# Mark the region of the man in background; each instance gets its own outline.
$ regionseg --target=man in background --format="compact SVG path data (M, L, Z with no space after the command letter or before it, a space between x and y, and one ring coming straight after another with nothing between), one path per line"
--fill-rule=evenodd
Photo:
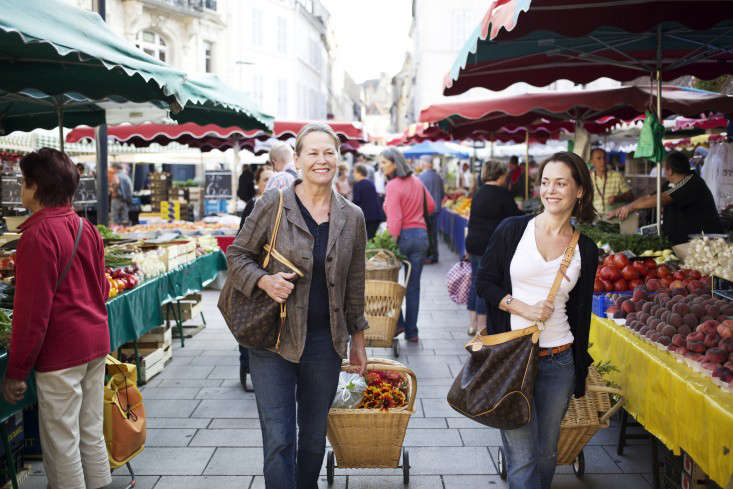
M620 172L613 170L607 168L606 153L602 148L594 148L591 152L591 162L592 167L591 178L594 187L593 198L593 204L597 213L601 216L616 208L621 204L633 200L633 194L630 187L626 182L623 176Z
M430 231L433 237L433 241L436 245L434 248L434 255L426 257L426 263L437 263L439 258L438 245L438 216L441 209L441 205L444 195L444 183L442 178L434 169L432 157L428 156L421 157L422 171L419 176L420 179L435 202L435 212L429 216L430 222Z
M132 183L129 177L120 163L115 163L112 168L115 172L116 184L111 185L112 192L111 207L111 219L114 224L121 225L129 225L129 210L132 203Z
M297 172L294 164L293 155L293 150L290 145L284 142L279 141L273 144L269 153L269 160L272 164L273 168L276 173L269 179L265 191L272 189L285 189L291 186L297 177Z
M254 179L254 175L251 170L249 165L243 165L241 174L238 183L237 195L243 202L247 203L255 194Z
M524 200L525 196L525 177L523 169L519 162L519 158L516 156L512 156L509 162L508 169L509 175L507 180L509 189L514 197L519 197Z

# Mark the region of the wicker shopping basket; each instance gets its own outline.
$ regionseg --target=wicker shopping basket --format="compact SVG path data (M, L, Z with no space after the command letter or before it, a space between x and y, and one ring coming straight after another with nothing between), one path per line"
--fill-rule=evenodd
M374 409L330 409L328 417L328 439L332 446L339 467L364 468L377 468L398 467L403 442L410 416L414 412L417 384L414 372L400 363L389 359L371 358L368 362L368 370L392 371L406 373L409 383L409 400L406 406L390 409L386 411ZM346 369L348 364L344 363L342 370Z
M401 264L393 252L387 249L372 249L366 251L366 280L381 280L385 281L398 282L399 271Z
M397 282L381 280L367 280L365 286L365 314L369 327L365 332L366 346L388 348L393 346L393 340L399 318L403 300L405 295L411 272L410 262L406 262L407 268L404 286Z
M618 389L607 386L603 378L594 367L590 366L586 382L586 395L580 398L572 397L565 416L561 424L561 429L558 442L557 465L572 464L584 447L600 428L607 428L610 424L610 417L622 407L623 401L623 392ZM615 394L620 397L612 407L609 394Z

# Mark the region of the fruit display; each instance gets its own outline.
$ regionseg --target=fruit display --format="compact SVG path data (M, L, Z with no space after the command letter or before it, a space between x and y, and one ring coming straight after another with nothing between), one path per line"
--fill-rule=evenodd
M447 208L460 215L466 218L469 218L471 203L472 199L462 194L458 194L454 199L446 197L443 203L443 207Z
M594 286L594 292L630 291L641 285L645 285L651 291L655 291L661 288L678 288L687 286L691 281L710 283L710 278L702 275L699 271L691 269L676 269L675 265L658 264L653 257L639 258L634 257L630 258L624 253L608 254L598 266ZM702 284L696 284L692 287L702 287Z
M187 235L203 234L226 235L236 235L239 227L239 217L236 217L236 222L228 223L213 223L202 221L193 222L185 221L163 222L152 224L143 224L132 226L115 228L115 231L121 235L137 234L139 233L143 234L154 233L165 231L177 231Z
M711 297L709 288L696 286L698 281L692 280L687 286L660 289L653 296L645 286L636 287L631 297L620 297L615 306L609 307L607 313L618 319L625 318L625 326L640 336L677 355L696 370L708 372L721 384L733 388L733 319L733 303L725 300Z
M137 265L133 264L123 268L115 268L107 267L105 270L105 274L110 286L110 292L109 297L113 298L125 291L133 288L137 286L139 282L139 278L137 274L138 270Z
M0 347L8 349L11 337L12 321L12 309L0 308Z
M705 236L691 241L688 254L685 259L685 266L697 269L709 274L724 278L733 281L733 243L729 243L725 239L719 238L712 239Z

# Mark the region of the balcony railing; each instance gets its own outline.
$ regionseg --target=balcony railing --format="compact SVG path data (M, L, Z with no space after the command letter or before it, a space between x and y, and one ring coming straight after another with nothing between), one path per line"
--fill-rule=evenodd
M217 0L144 0L145 2L162 7L168 7L177 11L194 14L208 10L217 11Z

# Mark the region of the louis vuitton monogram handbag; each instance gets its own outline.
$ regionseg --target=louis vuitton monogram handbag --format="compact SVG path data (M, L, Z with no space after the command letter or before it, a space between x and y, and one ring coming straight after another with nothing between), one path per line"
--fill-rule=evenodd
M487 336L485 329L477 334L466 346L470 356L463 368L454 381L448 394L447 399L451 407L462 414L482 424L501 429L516 429L530 422L532 414L534 384L539 356L538 345L539 335L542 327L540 323L527 328ZM548 296L549 301L554 301L561 282L572 259L580 234L577 230L571 239Z

